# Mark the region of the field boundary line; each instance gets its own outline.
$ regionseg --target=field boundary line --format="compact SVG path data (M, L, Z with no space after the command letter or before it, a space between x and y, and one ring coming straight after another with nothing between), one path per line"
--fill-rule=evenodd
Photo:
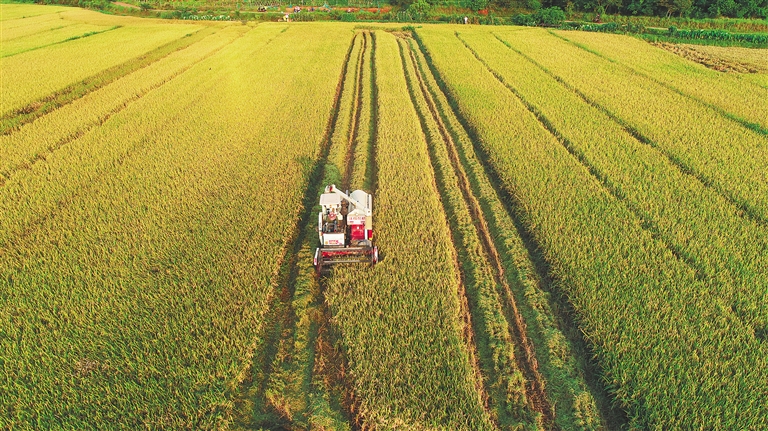
M260 417L268 423L253 423L253 415L257 408L262 416L270 416L268 410L270 404L266 397L265 390L268 384L283 333L292 327L296 318L292 303L298 269L298 257L307 234L307 227L312 220L312 214L317 196L317 192L322 182L333 133L340 111L340 102L350 57L354 47L354 34L345 55L328 121L321 141L320 153L309 172L298 220L286 242L280 265L276 273L275 292L268 301L270 305L265 322L264 338L257 355L253 355L244 372L250 379L239 384L233 397L236 411L245 415L235 422L243 428L266 425L277 425L283 427L289 425L285 418L277 417ZM260 365L257 370L256 364Z
M134 102L142 98L180 76L199 63L213 56L245 35L247 32L239 35L231 41L214 50L186 66L181 68L165 79L149 87L141 93L132 95L116 108L105 112L98 120L67 136L25 161L14 166L4 172L0 171L0 187L3 186L22 170L31 170L38 163L46 160L54 153L68 144L80 138L92 130L104 124L112 117L125 109Z
M739 125L763 136L768 136L768 129L756 123L751 122L716 105L709 102L705 101L694 95L679 89L673 85L634 68L625 63L611 58L582 44L555 33L551 30L547 30L551 35L592 54L600 58L616 65L636 75L650 80L663 87L704 106L716 112L720 115L739 124Z
M45 48L81 39L100 34L108 32L123 27L120 25L115 25L110 28L98 31L93 31L84 33L80 35L70 37L66 39L59 41L34 47L21 51L1 56L0 58L6 58L21 54L26 53ZM67 26L62 26L60 28L64 28ZM47 31L51 31L55 29L51 29Z
M483 141L477 130L462 113L456 97L448 87L444 79L431 59L429 51L417 33L415 39L424 56L426 65L434 77L440 92L445 96L450 110L467 135L471 146L468 150L474 152L483 174L488 180L506 213L510 218L521 241L532 266L539 289L548 294L554 316L563 335L572 347L572 355L579 359L579 370L584 376L585 383L595 398L600 416L610 429L624 427L628 421L625 412L612 403L613 399L603 381L601 367L594 359L596 354L579 329L578 317L567 295L556 287L557 280L538 240L526 221L524 206L511 191L502 185L501 176L496 168L490 161L490 155L483 146Z
M466 206L473 218L474 229L480 241L485 257L492 268L493 278L502 301L502 306L507 324L513 337L516 352L515 359L519 368L526 377L525 389L528 406L534 411L542 415L544 428L556 429L553 411L546 393L544 380L539 371L534 347L527 335L527 327L521 315L507 279L499 254L489 230L485 216L476 197L472 191L467 175L459 159L455 143L440 115L436 104L427 88L417 64L418 61L410 48L409 53L414 66L416 79L429 111L436 125L450 161L450 166L459 183L461 195Z
M764 226L768 226L768 220L749 204L741 201L726 190L704 175L688 165L677 157L661 147L658 143L647 137L640 131L599 103L593 100L588 96L542 65L529 56L513 47L506 41L495 33L491 33L506 47L520 55L557 81L564 87L575 94L591 106L602 112L624 129L628 133L640 142L649 146L661 154L685 175L694 179L721 196L738 210L739 215L750 219Z
M12 133L22 126L63 106L68 104L133 72L143 68L162 59L175 52L190 46L217 31L214 27L205 27L174 40L143 54L101 71L27 104L27 105L4 114L0 118L0 134L6 135Z

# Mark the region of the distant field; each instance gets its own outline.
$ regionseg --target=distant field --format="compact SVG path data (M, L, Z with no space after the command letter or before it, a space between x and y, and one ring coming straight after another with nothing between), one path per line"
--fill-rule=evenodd
M372 429L445 430L760 429L768 427L768 120L768 89L763 74L722 73L629 36L531 28L425 25L412 30L356 27L346 23L196 23L116 17L73 8L2 4L0 176L0 429ZM318 196L327 184L374 193L374 238L383 258L376 266L339 267L321 278L313 271ZM758 50L706 47L708 55L760 65Z

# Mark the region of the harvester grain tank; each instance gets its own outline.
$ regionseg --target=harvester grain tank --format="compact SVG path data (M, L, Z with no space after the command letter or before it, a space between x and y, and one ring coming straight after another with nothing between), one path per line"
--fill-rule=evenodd
M361 190L356 190L349 194L342 192L333 185L328 185L320 198L321 210L318 214L318 230L320 245L316 250L314 257L314 264L317 270L321 271L325 266L343 263L350 263L369 262L374 265L378 260L378 249L373 244L372 217L372 196Z

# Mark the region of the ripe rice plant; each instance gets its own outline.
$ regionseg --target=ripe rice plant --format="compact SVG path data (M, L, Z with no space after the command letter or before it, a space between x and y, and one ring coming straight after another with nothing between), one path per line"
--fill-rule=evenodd
M37 36L41 34L79 24L84 24L80 21L65 20L61 14L48 14L37 17L15 20L2 20L3 30L0 40L4 44L3 49L5 49L5 43L16 42L21 38L33 36Z
M543 424L544 419L542 413L551 414L548 406L533 404L533 399L528 399L526 392L526 378L518 364L524 359L516 358L515 343L510 328L513 322L508 322L503 310L499 288L504 281L491 262L489 255L494 251L481 241L482 232L475 214L471 214L470 204L462 193L462 185L451 163L447 148L451 143L441 120L434 111L434 104L419 75L408 44L404 39L399 39L404 71L413 103L420 118L427 141L432 165L457 252L456 265L459 269L471 312L471 323L474 329L480 365L486 380L487 391L493 407L494 419L503 427L520 427L535 429ZM531 398L542 397L536 401L545 404L547 400L543 393L537 393ZM539 377L531 373L531 378ZM529 382L533 385L539 382Z
M23 107L36 100L62 89L71 84L126 61L180 38L200 30L203 27L186 24L182 25L148 24L128 26L92 36L58 44L8 57L3 59L3 79L6 84L2 88L2 96L3 104L0 110L2 115ZM83 57L83 52L96 52L100 55Z
M6 24L10 24L9 28L25 25L30 21L37 23L42 19L53 18L54 14L73 10L73 8L64 6L44 6L25 4L3 4L3 14L1 20L5 31Z
M608 34L589 34L582 32L560 32L553 33L587 50L626 66L639 73L680 92L710 105L747 124L752 124L754 128L764 134L768 134L768 89L745 83L736 75L714 71L698 64L690 62L670 52L653 46L642 40L627 36Z
M16 173L46 159L53 152L108 120L112 116L129 105L133 101L143 96L189 69L193 65L218 51L248 30L240 27L231 27L219 31L190 46L170 54L162 59L86 95L32 122L9 134L0 135L0 184L4 184ZM280 28L274 28L264 33L264 42L279 32Z
M373 170L372 166L373 162L370 158L375 137L375 109L376 105L372 100L375 96L373 92L373 39L370 32L365 32L366 43L369 48L363 53L363 63L361 81L363 87L359 94L361 110L359 114L358 127L354 143L353 163L347 180L350 190L358 189L370 190L372 186Z
M733 309L734 313L758 334L768 325L768 230L762 225L740 215L737 208L693 177L682 172L662 154L639 141L599 110L587 104L575 94L564 90L561 84L514 51L499 52L499 41L487 32L462 32L461 37L495 74L534 110L570 152L584 164L616 197L624 202L673 252L707 280L711 290ZM676 202L670 207L666 202Z
M189 23L114 16L75 8L4 4L2 17L3 103L0 113L0 429L388 429L439 430L763 429L768 427L768 269L768 196L762 74L724 77L636 41L612 35L564 33L539 29L445 25L386 30L343 23ZM377 265L337 266L319 276L313 267L319 193L329 184L372 192Z
M573 348L566 339L549 302L549 294L541 289L543 283L519 234L515 223L475 154L470 138L455 114L441 87L432 74L420 49L414 49L422 75L440 114L454 142L457 160L465 174L483 214L482 218L492 235L503 266L504 272L510 284L510 296L520 304L519 308L527 328L526 332L533 342L537 361L541 370L548 399L554 406L554 419L558 427L565 429L595 430L604 426L594 398L584 379L583 365L579 364Z
M48 31L25 37L21 37L10 41L4 41L0 53L0 57L7 57L57 44L95 35L101 33L119 28L119 26L106 27L87 24L75 24L52 29Z
M628 412L630 424L644 428L712 427L733 428L759 428L767 415L761 382L766 379L765 346L753 337L751 330L678 258L643 228L643 224L572 156L520 101L466 49L450 29L425 29L417 31L467 123L471 124L478 139L476 143L516 203L518 211L552 267L558 286L566 291L578 317L583 332L596 351L610 391Z
M765 137L723 116L714 110L604 59L585 52L577 47L542 30L533 30L510 33L499 31L498 36L585 97L592 103L628 127L642 139L659 148L674 162L699 177L754 218L764 221L768 220L768 184L764 162L768 157L768 148Z
M343 30L317 28L307 32L283 33L268 44L258 43L274 26L259 27L133 104L27 173L13 178L24 189L41 195L52 192L53 181L40 181L56 171L57 187L69 188L43 216L0 245L0 294L4 303L0 317L0 353L5 371L0 381L0 405L13 407L2 414L3 423L13 427L28 424L38 428L102 428L115 424L127 428L212 428L226 425L232 412L231 396L247 373L250 358L259 348L264 314L274 292L273 277L278 270L286 241L283 232L292 225L306 180L308 160L315 158L337 84L326 76L337 76L347 45ZM280 87L253 87L250 80L266 82L277 73L296 91L285 94ZM287 131L272 126L291 120L296 114L308 120ZM280 193L263 193L277 176L282 182ZM4 211L1 219L30 217ZM7 183L0 191L5 200L12 192ZM301 86L307 78L322 85ZM303 104L304 100L318 100L316 105Z

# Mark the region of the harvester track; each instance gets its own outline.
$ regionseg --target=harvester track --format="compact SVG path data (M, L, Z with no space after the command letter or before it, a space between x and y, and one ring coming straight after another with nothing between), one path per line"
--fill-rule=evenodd
M624 429L628 421L626 414L618 406L611 403L611 398L601 376L600 368L594 359L595 355L579 329L575 312L566 295L555 287L556 281L552 269L530 227L525 221L526 216L523 206L513 194L502 186L501 176L490 161L490 157L483 147L477 131L461 112L456 98L449 90L443 78L430 58L429 52L416 33L414 38L424 59L424 70L430 72L437 84L435 91L442 93L448 106L446 107L457 120L470 142L470 148L464 148L459 151L469 151L478 159L482 170L480 174L488 180L506 213L512 221L524 247L533 270L538 288L549 295L549 302L558 326L573 350L573 356L578 359L580 372L594 397L604 426L608 429ZM460 156L460 162L464 165L464 156Z
M340 343L341 335L332 325L333 317L326 298L327 287L324 277L317 277L320 286L317 302L320 306L321 314L320 330L316 342L317 357L314 372L322 377L329 392L340 395L342 406L353 431L367 428L358 416L359 400L355 397L351 379L346 375L349 368L348 361ZM358 58L354 86L353 105L351 111L350 125L346 142L346 150L343 171L341 179L344 189L350 188L355 161L356 144L358 145L358 132L360 128L360 118L363 107L362 98L366 51L370 49L372 54L375 54L375 39L371 33L361 31L362 45ZM368 164L373 167L372 171L375 172L374 146L369 145ZM372 136L375 136L376 117L373 109L372 128ZM375 106L375 77L374 75L371 102ZM371 61L371 73L376 74ZM369 178L370 182L375 183L375 178Z
M485 254L493 269L493 278L500 291L500 295L503 300L504 313L515 342L517 365L526 377L526 395L530 408L541 414L543 424L546 429L555 429L553 409L545 392L544 381L540 373L533 344L528 337L525 323L518 309L516 301L506 277L499 253L494 242L480 204L474 195L465 170L459 158L455 142L442 119L434 100L427 87L419 67L415 67L416 86L426 102L431 117L436 125L447 151L453 171L458 180L462 197L471 214L476 233L480 240ZM418 60L414 54L412 45L408 43L408 53L414 65L418 65Z
M315 232L312 227L314 208L318 192L324 187L323 180L334 131L339 118L341 98L356 37L353 37L345 56L335 93L329 119L321 142L319 156L311 169L306 189L302 201L303 207L299 220L286 244L284 256L277 274L276 293L272 300L268 314L264 341L257 351L260 355L254 356L248 378L241 385L235 397L235 428L240 429L263 428L274 429L292 429L291 418L287 417L270 405L265 392L270 381L281 341L292 338L296 323L297 317L292 304L300 266L299 255L304 244L310 240L308 233ZM319 363L338 363L330 358L327 348L333 344L322 344L328 339L326 326L321 325L317 332L318 354L313 371L332 374L329 367L316 366ZM323 319L328 323L328 314L323 295L313 299L321 304ZM342 357L342 379L345 362Z

